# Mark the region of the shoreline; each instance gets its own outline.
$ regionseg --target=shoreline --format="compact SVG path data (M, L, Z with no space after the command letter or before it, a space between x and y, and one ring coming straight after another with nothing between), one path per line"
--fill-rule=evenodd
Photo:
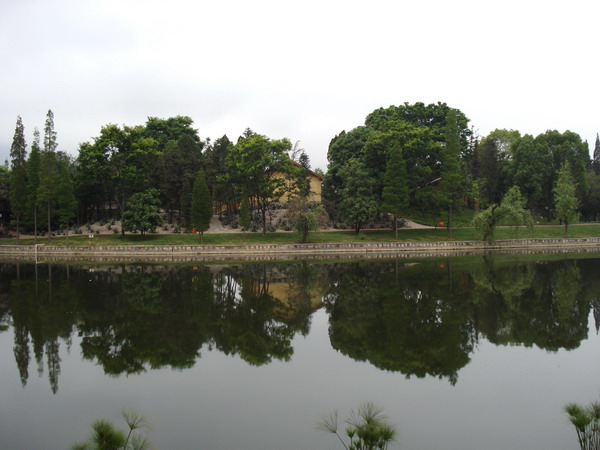
M380 258L400 257L404 258L470 255L480 255L490 253L505 253L520 254L545 253L600 252L600 236L591 238L537 239L523 239L499 240L491 244L480 241L401 242L371 243L269 244L241 245L133 245L91 246L50 246L43 244L33 245L0 245L0 259L5 260L33 261L37 262L44 261L137 262L135 261L165 262L221 261L226 260L280 260L325 259Z

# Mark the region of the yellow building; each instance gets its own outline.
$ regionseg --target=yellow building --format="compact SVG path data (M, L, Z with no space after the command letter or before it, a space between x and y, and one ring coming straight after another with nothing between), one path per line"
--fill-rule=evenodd
M310 184L310 188L307 200L311 202L315 202L320 203L322 199L322 185L323 177L314 172L310 170L307 170L307 178ZM295 196L294 192L288 193L286 192L281 196L280 201L285 203L290 200L290 198ZM280 173L276 173L272 176L280 178L287 176ZM298 167L302 167L299 163L293 162L294 165Z

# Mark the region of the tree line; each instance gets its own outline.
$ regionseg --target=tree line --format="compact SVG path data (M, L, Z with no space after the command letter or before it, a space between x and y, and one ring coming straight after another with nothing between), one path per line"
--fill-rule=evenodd
M44 145L40 147L39 134L34 134L34 141L28 154L22 119L18 117L10 155L10 169L1 172L8 185L11 221L19 231L23 226L38 231L37 217L43 206L47 214L48 236L56 226L67 227L75 221L80 223L118 219L122 221L122 231L151 231L163 223L158 210L165 210L167 221L195 229L201 233L208 228L213 211L235 212L244 204L261 224L263 232L267 232L267 210L285 193L306 194L306 175L311 165L305 152L286 139L275 140L247 129L234 144L226 135L214 141L201 140L191 118L180 116L164 119L150 117L144 125L132 126L107 125L102 127L98 136L81 144L75 158L57 150L52 111L49 111L44 132ZM289 156L296 155L297 163Z
M236 215L236 225L269 231L268 214L284 193L295 193L298 198L306 197L310 161L304 150L287 139L272 139L248 129L234 143L225 135L215 140L201 139L191 117L179 116L163 119L149 116L145 124L133 126L109 124L101 127L98 136L80 144L76 158L58 150L53 113L48 111L42 139L36 128L29 153L22 120L18 117L10 153L10 165L0 170L0 195L8 195L10 202L10 219L17 229L37 230L42 217L50 235L58 226L68 229L70 224L121 219L123 231L150 231L163 223L157 209L163 209L168 223L204 231L213 211ZM366 118L364 125L340 133L331 140L328 150L328 165L323 184L323 203L332 222L353 227L357 232L366 225L393 216L392 225L396 226L396 218L424 212L443 220L450 229L458 209L469 208L486 214L478 220L489 229L509 217L517 217L515 206L547 220L554 218L566 224L575 222L580 215L587 220L597 220L600 210L600 138L596 140L593 160L589 155L588 145L575 133L550 130L535 137L512 130L497 129L484 137L478 136L464 113L445 104L406 104L373 110ZM311 208L304 202L297 208L298 226L307 231L316 224ZM510 206L499 208L509 191Z
M328 169L323 188L324 199L331 219L353 224L356 230L373 221L382 213L397 215L426 211L445 220L448 227L452 226L454 212L461 208L471 208L477 211L498 207L511 188L516 187L511 199L535 216L549 220L555 218L566 224L575 221L579 213L585 220L597 220L600 210L600 139L596 141L593 161L589 155L588 144L576 133L550 130L535 137L512 130L497 129L484 137L478 136L464 113L445 104L406 104L376 109L367 116L364 124L349 131L342 131L331 140L328 151Z

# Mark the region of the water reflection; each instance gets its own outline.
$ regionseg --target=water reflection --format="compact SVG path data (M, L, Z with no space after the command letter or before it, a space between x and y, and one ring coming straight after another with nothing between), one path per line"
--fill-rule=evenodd
M335 264L311 262L182 266L152 265L89 266L0 264L0 332L13 328L15 361L23 387L27 384L32 364L42 376L46 371L53 393L58 392L61 346L71 349L73 333L80 335L82 357L100 364L108 375L134 374L166 366L183 370L200 361L203 351L215 350L240 357L251 365L264 365L275 359L286 361L292 357L294 336L309 334L312 313L324 305L329 315L330 344L343 354L386 370L419 377L431 375L457 383L459 370L467 364L482 337L498 345L536 346L551 351L577 348L588 333L587 318L591 307L600 319L600 259L520 259L488 256L414 262L368 261Z

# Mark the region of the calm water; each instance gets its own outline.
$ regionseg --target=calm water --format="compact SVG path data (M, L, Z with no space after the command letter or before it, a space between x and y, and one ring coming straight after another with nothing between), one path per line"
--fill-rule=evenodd
M568 402L590 403L600 397L600 340L595 315L600 321L600 257L509 256L323 263L313 262L199 265L0 265L0 449L63 449L89 436L89 424L99 418L115 419L123 407L143 412L154 428L148 435L156 447L164 449L340 449L337 439L314 429L320 416L337 408L342 415L366 400L380 404L399 431L398 449L577 449L575 433L561 408Z

